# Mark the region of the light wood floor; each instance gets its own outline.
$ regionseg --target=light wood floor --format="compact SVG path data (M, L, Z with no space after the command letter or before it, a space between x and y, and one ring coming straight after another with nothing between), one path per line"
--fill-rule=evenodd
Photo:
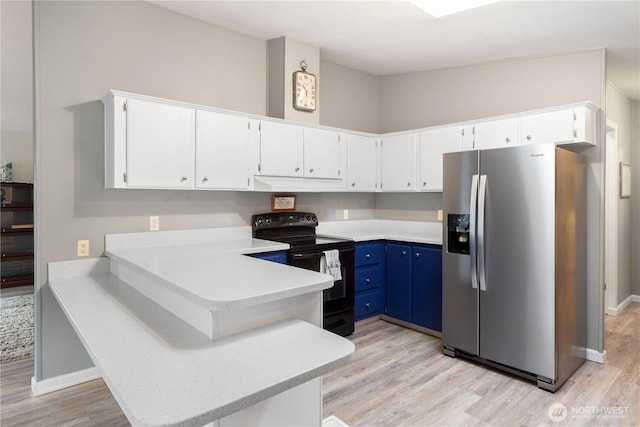
M640 304L634 302L619 317L605 317L607 363L602 365L587 361L560 390L554 394L538 389L534 384L462 359L454 359L441 355L441 340L382 321L376 321L356 327L356 332L351 338L356 344L356 360L324 377L324 416L335 415L352 427L360 426L521 425L553 425L547 414L550 405L559 401L568 408L568 417L561 425L640 426ZM33 360L23 360L1 366L1 413L0 422L1 426L125 426L129 424L103 382L98 380L34 398L30 390L30 379L33 374ZM584 415L573 419L572 408L585 412L609 407L628 407L626 413L615 418Z

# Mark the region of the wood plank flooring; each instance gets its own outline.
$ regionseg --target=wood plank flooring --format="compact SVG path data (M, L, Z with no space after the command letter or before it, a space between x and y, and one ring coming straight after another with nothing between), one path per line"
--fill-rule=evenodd
M453 359L441 354L441 343L438 339L379 320L370 323L357 325L356 332L351 338L356 345L356 359L324 377L324 416L335 415L351 426L457 426L554 425L548 416L548 409L552 403L563 403L567 409L567 418L560 425L611 426L640 426L640 304L634 302L618 317L605 316L607 362L603 365L587 361L555 395L539 389L534 384L463 359ZM0 365L0 426L125 426L130 425L101 379L38 397L31 396L30 379L33 374L33 361L29 359ZM590 413L613 407L625 412L615 417Z

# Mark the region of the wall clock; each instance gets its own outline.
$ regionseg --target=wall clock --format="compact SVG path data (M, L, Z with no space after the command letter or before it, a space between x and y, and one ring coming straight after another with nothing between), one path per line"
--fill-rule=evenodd
M304 60L300 62L301 71L293 72L293 108L303 111L312 112L316 110L317 104L317 79L315 75L306 72L307 65Z

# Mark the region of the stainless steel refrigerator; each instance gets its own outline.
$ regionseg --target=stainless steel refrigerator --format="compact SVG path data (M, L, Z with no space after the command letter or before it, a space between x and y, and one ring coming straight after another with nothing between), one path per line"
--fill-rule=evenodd
M488 150L479 150L444 154L443 208L444 212L443 255L443 314L442 337L445 355L465 356L536 381L540 388L556 391L585 360L586 348L586 167L584 157L551 144L540 144Z

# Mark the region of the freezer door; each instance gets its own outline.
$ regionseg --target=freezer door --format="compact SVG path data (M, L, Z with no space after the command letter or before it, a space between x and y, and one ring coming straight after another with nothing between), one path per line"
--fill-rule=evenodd
M475 268L475 222L474 213L476 204L478 169L478 151L461 152L444 154L443 163L443 206L444 216L443 243L442 336L443 344L449 348L461 350L476 355L478 354L478 297L477 280L472 279ZM469 228L465 235L465 227Z
M484 187L480 184L478 212L478 267L480 286L480 357L549 378L555 378L554 349L554 318L555 150L553 143L484 151L480 151L480 178L485 180Z

